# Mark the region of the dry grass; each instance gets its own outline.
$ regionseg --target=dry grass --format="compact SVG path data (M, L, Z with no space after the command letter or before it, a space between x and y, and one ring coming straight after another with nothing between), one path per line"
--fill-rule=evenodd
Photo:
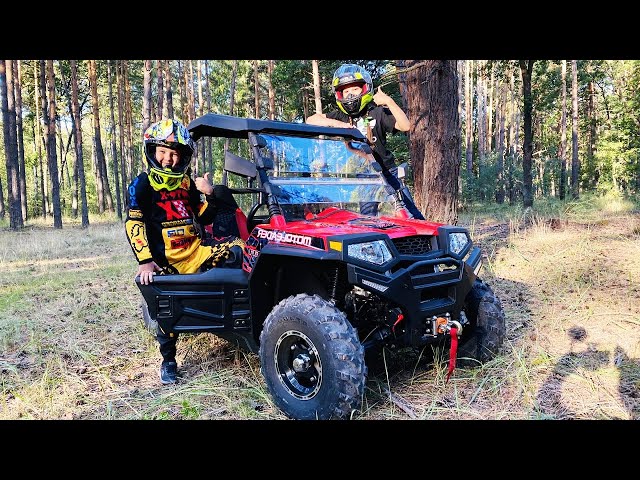
M362 409L353 419L640 419L640 214L630 212L629 205L587 200L565 205L553 222L548 215L518 212L507 215L479 215L463 220L485 252L483 276L501 299L507 315L508 339L503 353L493 361L473 369L457 369L449 382L445 382L448 358L440 351L411 354L385 351L384 364L368 378ZM160 358L156 342L140 324L139 292L133 283L134 265L121 224L93 219L89 231L67 225L60 231L38 224L18 233L0 229L0 396L0 419L285 419L269 398L255 357L210 334L183 335L178 344L181 383L163 388L156 377Z

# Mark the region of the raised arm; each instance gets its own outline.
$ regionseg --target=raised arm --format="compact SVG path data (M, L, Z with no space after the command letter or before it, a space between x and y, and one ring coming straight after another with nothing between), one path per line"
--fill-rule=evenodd
M402 132L407 132L410 128L410 122L407 116L404 112L391 97L382 91L380 86L373 97L373 101L378 105L387 107L396 119L395 129Z

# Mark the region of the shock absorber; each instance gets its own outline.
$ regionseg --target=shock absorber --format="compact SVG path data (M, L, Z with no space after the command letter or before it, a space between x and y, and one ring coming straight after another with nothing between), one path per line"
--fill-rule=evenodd
M338 298L341 298L342 288L340 281L340 267L337 265L333 273L330 277L329 286L330 301L335 304L336 304Z

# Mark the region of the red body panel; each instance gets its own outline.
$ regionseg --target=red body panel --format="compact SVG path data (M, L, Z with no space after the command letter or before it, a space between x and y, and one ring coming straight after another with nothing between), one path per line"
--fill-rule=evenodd
M292 234L320 238L326 241L327 237L344 234L385 233L391 238L406 237L420 235L437 235L437 228L444 224L418 220L393 217L381 217L377 218L359 215L348 211L330 208L315 217L302 221L289 222L282 226L275 226L268 224L261 224L257 227L267 230L277 230Z

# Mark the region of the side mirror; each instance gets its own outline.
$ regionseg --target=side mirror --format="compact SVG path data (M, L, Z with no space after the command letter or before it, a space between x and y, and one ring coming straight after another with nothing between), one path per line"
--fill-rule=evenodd
M251 145L253 147L263 148L267 146L266 140L260 135L254 135L250 137Z
M350 141L348 142L349 148L361 151L366 154L373 154L373 152L371 148L367 143L358 141Z
M225 160L224 169L229 172L239 175L246 178L255 178L257 175L257 170L254 163L242 157L236 155L229 151L225 152Z
M405 178L407 173L408 165L405 161L397 167L397 172L396 176L400 179L401 179Z

